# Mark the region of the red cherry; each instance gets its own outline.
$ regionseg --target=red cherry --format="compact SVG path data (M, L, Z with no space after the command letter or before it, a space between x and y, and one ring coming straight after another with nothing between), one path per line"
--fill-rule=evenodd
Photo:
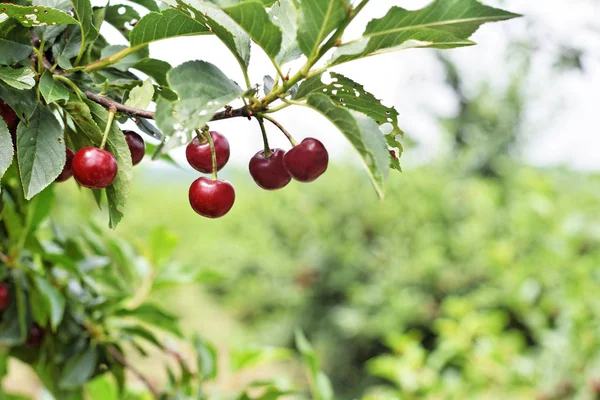
M72 162L75 154L73 151L67 148L66 151L66 161L62 171L59 176L55 179L55 182L63 182L67 180L73 176Z
M107 187L113 183L118 171L118 166L116 160L112 154L104 150L93 147L86 147L79 150L75 155L72 163L73 173L76 180L80 185L93 189L102 189Z
M213 173L212 162L212 157L209 142L206 140L202 142L196 136L188 145L186 149L186 156L189 163L193 168L203 173ZM229 159L230 155L230 148L228 140L221 134L215 131L211 131L210 134L213 140L217 159L217 172L225 166Z
M233 187L229 182L209 179L210 178L200 177L191 184L189 191L189 198L190 204L195 212L202 216L209 218L219 218L227 214L234 204L235 198L235 192Z
M31 328L28 333L27 339L25 343L25 346L31 348L36 348L40 346L43 340L44 336L44 331L39 325L35 324L31 327Z
M326 171L328 164L328 153L325 147L319 140L312 138L307 138L286 153L283 158L283 163L286 169L293 178L302 182L312 182Z
M143 139L140 135L133 131L127 130L123 132L131 153L132 163L135 166L141 162L145 154L145 143Z
M0 283L0 311L3 311L7 309L10 303L10 290L7 284L3 283Z
M283 162L285 151L281 149L273 149L270 157L268 158L264 156L264 151L260 151L253 156L249 163L249 170L252 177L259 187L268 190L276 190L284 187L290 182L291 177L285 168Z
M4 100L0 99L0 117L2 117L8 128L11 133L16 132L17 127L19 122L19 118L15 112Z

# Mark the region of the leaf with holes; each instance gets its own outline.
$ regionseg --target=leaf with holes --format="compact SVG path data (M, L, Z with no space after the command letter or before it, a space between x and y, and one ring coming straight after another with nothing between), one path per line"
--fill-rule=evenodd
M29 200L55 180L62 171L66 161L66 151L63 136L64 132L61 126L50 109L40 104L36 109L31 118L28 126L21 122L18 127L17 135L18 163L25 197Z
M318 111L328 119L343 133L360 155L366 168L377 193L382 199L384 196L384 184L389 172L389 162L390 155L384 138L377 124L371 118L364 114L348 109L333 102L330 97L324 94L313 93L308 96L307 101L307 105Z
M336 65L345 62L385 52L410 48L417 48L430 47L444 49L476 44L468 39L484 23L510 19L520 16L506 11L482 5L478 0L436 0L424 8L412 11L396 6L390 9L384 17L370 21L366 28L362 38L348 43L338 48L329 64Z
M12 4L2 3L0 6L0 21L7 17L14 18L21 24L26 27L67 24L78 24L77 20L64 12L50 7L42 6L20 6Z
M318 93L326 95L336 104L360 112L369 116L379 125L387 123L391 124L394 132L400 133L401 131L398 125L398 112L392 107L386 107L374 96L365 90L363 86L356 82L338 73L330 73L331 83L323 83L323 76L319 75L309 78L302 83L295 94L294 99L302 99L313 93Z
M130 32L133 28L133 24L138 22L140 19L139 13L131 6L120 4L110 5L105 8L105 21L107 22L117 29L128 40Z

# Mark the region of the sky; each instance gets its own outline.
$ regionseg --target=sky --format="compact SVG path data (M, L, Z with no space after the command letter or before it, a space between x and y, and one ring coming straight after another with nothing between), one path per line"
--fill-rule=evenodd
M564 165L583 170L600 170L600 139L597 133L600 119L600 24L594 16L600 15L600 2L593 0L516 0L498 1L488 0L483 3L526 15L521 19L485 25L473 36L477 46L446 51L466 74L468 89L474 93L483 81L501 89L507 82L506 66L510 61L509 38L535 43L532 78L527 81L528 104L523 125L525 136L518 153L527 161L540 166ZM452 117L458 110L457 99L445 84L443 70L436 59L435 50L414 49L377 56L339 66L334 70L359 82L385 104L396 108L400 113L399 123L408 136L416 140L419 145L405 154L402 161L403 167L409 169L431 160L444 151L446 143L438 122L438 117ZM236 82L244 82L238 64L220 42L214 37L202 36L170 39L150 44L151 57L167 60L174 66L190 60L206 60L216 65ZM302 107L291 107L275 115L298 140L310 136L320 139L327 147L334 160L352 160L358 162L358 158L345 139L326 119L313 111ZM263 146L256 121L234 119L211 123L211 129L220 131L230 140L232 151L231 162L242 165ZM345 39L359 37L369 19L382 17L391 6L398 5L411 9L426 6L428 0L372 0L346 32ZM557 43L581 46L591 53L584 58L584 72L552 73L548 65L560 49ZM264 75L274 72L269 60L259 48L253 48L250 69L252 83L261 83ZM288 141L275 129L269 126L268 130L271 147L289 148ZM112 44L125 43L119 33L107 25L102 32ZM184 149L177 149L172 155L185 165ZM288 67L294 72L300 64L292 62Z

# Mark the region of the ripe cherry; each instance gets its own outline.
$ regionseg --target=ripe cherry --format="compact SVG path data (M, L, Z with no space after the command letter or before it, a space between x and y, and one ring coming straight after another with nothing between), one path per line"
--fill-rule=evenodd
M15 112L4 100L0 99L0 115L8 127L8 128L11 133L16 132L16 129L19 122L19 118Z
M126 140L131 153L132 163L135 166L141 162L145 154L145 143L142 137L137 133L133 131L127 130L123 132Z
M196 136L188 145L186 149L186 156L189 163L193 168L203 173L213 173L212 162L212 157L209 142L205 140L201 142ZM214 143L217 161L217 172L225 166L229 159L230 155L230 148L228 140L221 134L215 131L211 131L210 134Z
M36 348L40 346L43 340L44 336L44 330L39 325L35 324L30 328L28 334L27 339L24 346L31 348Z
M0 283L0 311L3 311L7 309L10 303L10 290L7 284L5 283Z
M191 184L189 191L189 198L190 204L195 212L202 216L209 218L219 218L227 214L234 204L235 198L235 192L233 186L227 181L214 180L204 177L200 177Z
M107 151L93 147L86 147L79 150L75 155L72 163L73 173L76 180L80 185L93 189L102 189L107 187L113 183L118 171L118 166L116 160L112 154Z
M67 148L66 151L66 161L62 171L59 175L55 180L55 182L63 182L67 180L73 176L72 162L75 154L72 150Z
M286 153L283 158L283 163L286 169L293 178L302 182L312 182L326 171L328 164L328 153L325 147L319 140L312 138L307 138Z
M270 158L265 157L264 151L260 151L253 156L249 163L249 169L250 173L257 185L266 190L276 190L284 187L291 181L291 176L285 168L283 162L285 151L281 149L273 149Z

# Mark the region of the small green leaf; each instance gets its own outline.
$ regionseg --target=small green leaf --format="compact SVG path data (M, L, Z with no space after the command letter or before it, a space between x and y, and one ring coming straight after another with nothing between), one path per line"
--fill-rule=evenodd
M155 41L172 37L205 34L211 33L204 24L199 23L193 19L187 14L173 8L169 8L159 13L157 12L151 12L143 17L135 26L129 35L131 46L140 46Z
M125 105L139 109L146 110L152 101L154 94L154 87L150 79L147 79L142 85L134 88L130 91L129 96L125 104Z
M85 384L93 374L96 368L98 357L97 350L93 347L90 346L83 352L76 357L69 360L66 364L62 372L62 376L58 384L61 389L71 389L78 388Z
M348 17L346 11L349 5L347 0L303 0L298 15L298 25L297 40L300 48L305 55L309 58L315 54L323 42L331 33L335 29Z
M45 279L39 276L34 276L33 281L38 291L41 296L45 301L52 329L56 332L56 329L63 319L66 304L64 296Z
M0 118L0 180L12 163L14 155L13 143L12 140L11 135L6 124L3 119Z
M63 100L68 100L69 96L69 91L65 88L63 84L59 82L54 79L52 73L46 70L43 74L40 80L39 84L40 92L48 104L57 102Z
M204 341L198 336L196 336L193 341L196 350L198 369L201 379L204 381L213 380L217 375L217 355L215 347L211 344Z
M74 9L78 20L80 24L82 32L82 36L84 39L84 44L86 46L94 41L98 37L99 33L98 29L94 25L93 16L93 9L90 0L71 0Z
M179 321L178 317L156 305L151 303L145 303L134 309L122 309L115 312L115 316L130 317L149 324L155 327L176 334L174 335L183 336L178 325Z
M76 20L64 12L50 7L42 6L22 6L6 3L2 3L0 7L0 20L1 22L4 16L14 18L25 27L67 24L78 24L77 20Z
M31 41L28 28L21 25L13 19L12 19L0 24L0 64L9 65L14 65L28 58L31 54L33 49L31 45Z
M282 33L282 39L281 48L279 54L275 57L275 61L280 64L285 64L298 58L302 55L302 51L300 49L296 40L298 11L292 0L280 0L273 5L270 11L270 17L274 24L279 27Z
M165 86L169 86L166 78L168 73L172 68L170 64L162 60L152 59L147 58L142 60L136 64L132 67L151 77L155 80L158 85Z
M279 54L281 48L282 36L281 31L277 25L273 24L266 11L264 5L257 1L251 0L243 2L231 7L224 8L225 13L235 21L267 54L267 55L273 59Z
M54 181L61 172L66 161L66 153L62 128L52 112L46 107L40 104L31 118L29 127L22 122L18 126L17 138L18 161L23 189L26 199L30 199Z
M255 348L251 347L247 348L234 349L231 354L231 363L233 371L237 371L244 368L254 367L261 364L291 359L294 353L288 349L284 348L270 347Z
M4 81L5 83L18 90L25 90L33 88L35 85L35 74L33 70L29 67L17 68L13 68L5 66L0 66L0 80Z
M131 6L123 4L113 4L115 5L110 5L105 8L105 21L115 27L125 38L129 38L129 34L133 28L133 21L140 21L140 14Z

